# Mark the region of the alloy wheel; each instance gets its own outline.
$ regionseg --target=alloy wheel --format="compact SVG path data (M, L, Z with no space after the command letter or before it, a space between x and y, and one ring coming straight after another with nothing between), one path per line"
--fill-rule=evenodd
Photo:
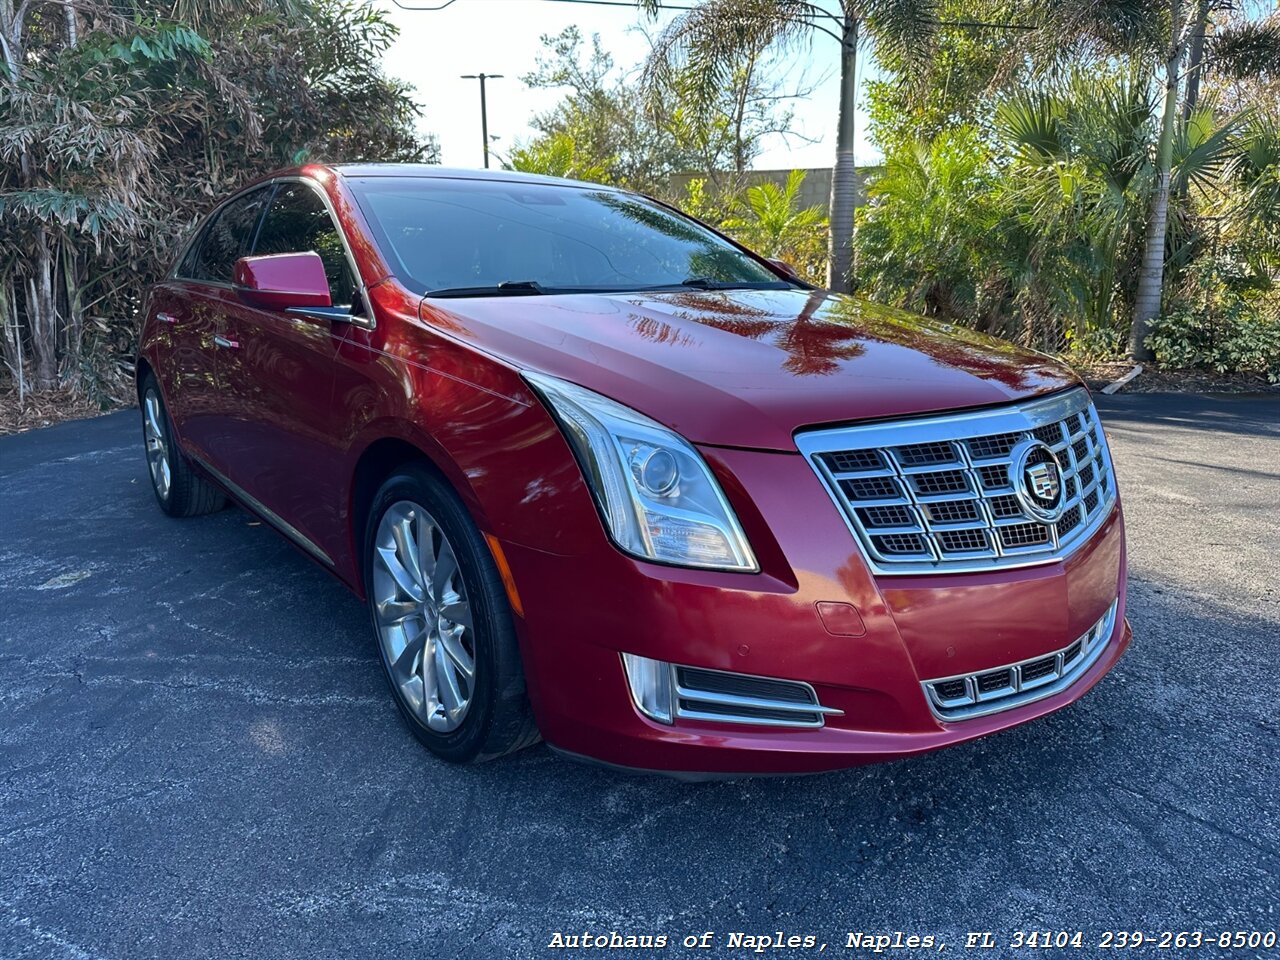
M143 404L144 434L147 458L154 487L161 500L167 500L172 480L167 437L164 428L164 417L163 408L157 391L152 387L145 392Z
M475 691L475 642L471 608L454 549L437 521L418 503L406 500L394 502L381 517L374 542L371 596L382 652L405 705L430 730L446 734L457 729L467 714Z

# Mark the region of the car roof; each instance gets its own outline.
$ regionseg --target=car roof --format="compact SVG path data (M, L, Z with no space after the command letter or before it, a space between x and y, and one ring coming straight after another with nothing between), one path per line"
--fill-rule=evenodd
M428 164L406 163L344 163L324 165L344 177L394 177L424 179L454 179L480 181L513 182L616 191L617 187L563 178L505 170L455 168Z

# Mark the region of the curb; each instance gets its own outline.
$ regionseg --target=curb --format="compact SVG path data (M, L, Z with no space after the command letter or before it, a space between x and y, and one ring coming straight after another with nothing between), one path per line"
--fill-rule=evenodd
M1140 364L1136 364L1131 370L1122 377L1102 388L1101 393L1109 395L1114 394L1142 373L1145 368Z

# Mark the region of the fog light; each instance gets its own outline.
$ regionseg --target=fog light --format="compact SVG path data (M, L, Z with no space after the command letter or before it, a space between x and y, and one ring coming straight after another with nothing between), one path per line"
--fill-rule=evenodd
M671 664L623 652L622 657L632 697L637 708L645 715L658 722L669 724L673 723L674 699L674 679Z

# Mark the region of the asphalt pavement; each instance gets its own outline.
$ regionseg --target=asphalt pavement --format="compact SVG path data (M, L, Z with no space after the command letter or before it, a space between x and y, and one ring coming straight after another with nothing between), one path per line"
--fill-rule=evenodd
M991 932L1002 957L1016 931L1082 931L1082 950L1020 952L1020 956L1096 956L1105 931L1280 931L1280 589L1280 397L1117 396L1100 402L1117 464L1129 528L1131 652L1082 702L1037 723L922 758L816 777L693 784L627 776L558 759L542 745L500 762L460 770L437 763L404 730L385 686L361 603L269 529L238 509L184 522L162 517L148 488L135 410L0 439L0 958L492 958L560 956L805 956L801 949L728 947L730 934L812 936L833 955L872 955L846 946L850 932L921 934L962 953L967 932ZM665 935L666 950L547 949L556 936ZM1214 949L1195 955L1276 956L1280 948ZM682 938L711 931L711 950L684 950ZM1124 956L1170 955L1147 945Z

